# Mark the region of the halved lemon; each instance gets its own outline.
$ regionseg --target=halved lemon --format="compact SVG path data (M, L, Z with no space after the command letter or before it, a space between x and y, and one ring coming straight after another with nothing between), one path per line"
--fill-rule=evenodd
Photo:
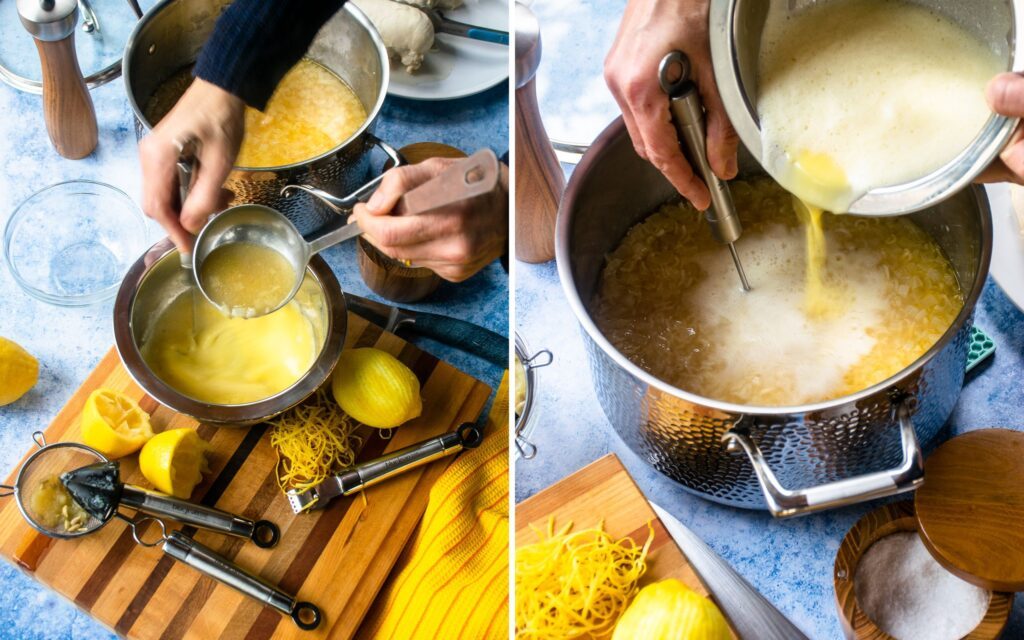
M101 452L109 458L119 458L138 451L154 435L151 427L149 415L133 400L122 394L109 389L97 389L90 394L83 408L82 415L82 439L83 443Z
M162 432L152 437L143 447L139 457L140 469L144 477L160 491L187 500L191 495L195 486L201 481L203 473L209 472L206 454L210 447L209 443L200 438L194 429L187 428L179 428Z

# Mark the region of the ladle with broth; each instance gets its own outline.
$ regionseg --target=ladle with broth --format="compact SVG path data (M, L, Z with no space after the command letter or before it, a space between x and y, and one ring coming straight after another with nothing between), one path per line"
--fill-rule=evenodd
M312 256L327 248L361 235L358 223L350 223L307 242L292 223L279 211L260 205L239 205L214 216L200 232L193 253L193 268L199 288L209 301L228 315L251 318L268 314L281 308L292 299L302 283L307 265ZM395 215L415 215L493 192L499 176L498 160L492 150L483 149L466 158L455 162L436 177L405 194L396 206ZM346 198L338 198L307 185L289 185L284 191L303 190L319 198L340 214L347 214L371 189L364 188Z

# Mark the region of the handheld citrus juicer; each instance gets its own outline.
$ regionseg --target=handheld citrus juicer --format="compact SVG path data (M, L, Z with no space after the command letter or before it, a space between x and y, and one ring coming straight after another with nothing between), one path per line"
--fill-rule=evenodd
M709 225L716 240L728 246L744 290L749 291L750 285L734 244L742 233L742 226L735 209L728 185L717 177L712 169L707 156L704 111L696 85L690 78L690 63L686 55L678 50L665 55L659 65L659 83L669 98L671 115L682 145L682 149L692 167L702 178L709 190L711 197L711 205L705 212L705 219Z
M220 308L227 306L210 293L209 282L204 282L203 263L216 250L231 243L247 243L271 248L285 258L294 272L294 283L288 295L272 308L238 310L248 317L265 315L279 309L289 302L299 290L308 264L312 256L330 247L361 235L362 231L355 221L328 232L310 242L306 241L292 222L277 210L264 206L247 204L230 208L214 216L198 234L192 255L193 269L199 289L210 302ZM483 149L466 158L456 161L439 175L402 196L392 215L413 216L494 191L499 175L498 159L490 149ZM374 181L351 195L340 198L308 185L288 185L281 191L284 195L303 190L321 200L337 213L347 216L361 199L369 194L380 182ZM232 316L238 311L231 309Z
M252 523L217 510L145 492L139 496L134 488L121 484L114 468L99 469L110 464L102 454L91 448L75 442L46 443L44 434L36 431L32 437L38 447L20 466L13 486L0 485L0 497L14 496L18 509L30 526L46 536L59 539L74 539L93 533L115 518L125 522L137 544L146 547L160 546L165 554L232 588L288 616L302 629L309 630L318 627L322 617L318 607L308 602L301 602L260 578L245 571L227 559L180 530L168 531L164 521L153 515L142 515L143 511L169 515L180 521L216 531L249 537L262 546L272 546L278 538L277 528L269 523ZM159 536L153 540L145 539L149 522L159 528ZM119 506L130 506L140 512L132 519L119 511ZM256 531L274 531L273 539L263 538ZM162 501L174 501L173 507Z

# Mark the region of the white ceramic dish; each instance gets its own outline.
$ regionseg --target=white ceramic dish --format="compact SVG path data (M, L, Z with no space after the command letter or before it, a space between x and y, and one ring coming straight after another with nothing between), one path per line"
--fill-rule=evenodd
M510 47L446 34L436 34L434 49L428 53L420 69L414 74L407 73L402 66L392 62L390 83L388 94L413 99L434 101L455 99L476 94L508 80ZM507 0L465 0L466 4L454 10L442 12L447 18L469 24L509 31L509 5Z
M993 184L986 187L992 212L994 241L990 272L995 281L1017 307L1024 312L1024 238L1013 207L1010 184ZM1024 198L1018 197L1024 205ZM1020 186L1013 189L1024 189Z

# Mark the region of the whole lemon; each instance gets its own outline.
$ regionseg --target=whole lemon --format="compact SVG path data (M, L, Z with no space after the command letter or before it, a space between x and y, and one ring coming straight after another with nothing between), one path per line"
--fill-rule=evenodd
M200 438L194 429L187 428L178 428L156 434L146 442L139 455L139 466L143 476L160 491L187 500L191 495L195 486L200 482L204 472L209 472L206 454L210 447L209 443Z
M611 640L730 640L732 636L727 622L715 604L709 599L693 591L677 579L667 579L646 586L640 590L617 623Z
M387 352L373 348L359 348L344 351L339 359L332 381L333 394L341 409L354 419L368 426L384 429L396 427L420 415L422 411L419 381L413 371Z
M38 380L39 364L36 359L18 344L5 338L0 337L0 406L4 406L15 402L32 388Z

